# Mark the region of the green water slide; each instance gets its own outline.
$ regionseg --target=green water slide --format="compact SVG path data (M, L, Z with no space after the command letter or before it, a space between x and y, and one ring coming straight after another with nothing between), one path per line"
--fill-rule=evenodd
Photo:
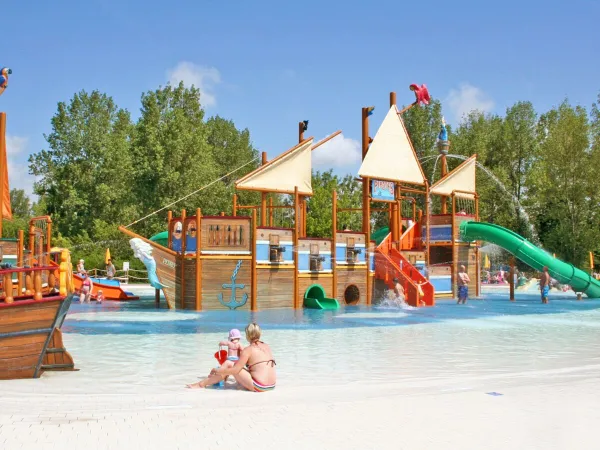
M168 247L168 231L163 231L151 237L150 240L159 244L165 247Z
M530 242L516 233L495 224L468 221L460 224L460 233L462 241L470 241L479 240L493 243L503 248L534 269L542 271L544 266L548 267L550 275L563 284L569 284L576 292L584 292L589 298L600 298L600 283L584 271L576 268L571 264L555 258L547 252L535 246Z
M309 287L305 293L304 298L304 307L310 309L319 309L332 310L339 309L339 304L337 300L325 297L325 292L321 285L317 284L314 284Z
M371 240L376 242L376 245L379 245L389 233L390 232L388 227L383 227L379 229L372 232L370 236Z

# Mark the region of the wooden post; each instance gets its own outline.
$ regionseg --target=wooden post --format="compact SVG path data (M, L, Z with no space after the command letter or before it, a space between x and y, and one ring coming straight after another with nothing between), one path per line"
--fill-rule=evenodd
M42 282L41 271L37 270L39 271L35 271L33 278L34 290L34 294L33 298L37 301L42 300Z
M298 308L298 241L299 227L298 218L300 205L299 204L299 197L298 188L299 187L295 186L294 191L294 197L295 225L293 237L293 249L294 271L294 280L293 286L294 288L293 295L294 303L293 301L294 308Z
M172 247L172 232L171 227L172 215L172 211L168 211L167 221L168 223L168 248L171 249Z
M331 247L332 269L332 296L335 300L337 297L337 255L336 257L337 248L336 244L337 240L337 192L334 190L332 194L332 243Z
M456 210L456 199L455 194L456 193L452 192L451 197L452 205L451 228L451 234L452 256L451 278L452 290L455 299L457 295L456 289L457 269L458 262L457 259L455 232L455 228L456 222L455 218Z
M264 192L261 192L261 227L265 227L267 223L267 192L262 191ZM262 164L263 166L267 164L267 154L266 152L262 152Z
M480 271L481 273L480 260L480 241L476 241L476 250L475 248L476 256L476 272L477 276L476 291L475 295L478 297L480 296L481 280ZM475 193L475 221L479 222L479 196Z
M509 289L510 301L515 301L515 288L514 284L515 266L515 259L512 255L509 261L510 266L509 283Z
M158 308L160 307L160 291L159 289L155 289L155 307Z
M29 225L29 241L30 261L30 266L33 266L33 260L35 256L35 228L33 225Z
M186 229L185 225L186 215L186 210L182 208L181 217L182 228L181 245L181 252L179 256L181 262L180 277L180 293L181 295L180 306L182 310L185 309L185 261L186 239Z
M46 240L46 250L45 248L46 257L45 262L46 260L46 265L50 265L48 263L50 259L50 254L52 246L51 243L52 226L52 222L51 219L47 219Z
M23 229L18 231L17 254L17 267L22 268L24 265L24 233ZM23 291L23 273L18 271L17 276L17 294L18 296L22 295Z
M271 196L269 199L270 212L269 210L269 226L272 227L274 226L274 216L273 199Z
M363 181L363 231L365 234L365 249L366 271L366 284L367 288L366 297L366 304L371 305L371 290L369 289L370 273L369 269L370 249L370 217L371 213L370 208L370 178L366 177ZM364 160L368 151L370 142L369 133L368 108L362 108L362 159Z
M256 242L257 238L256 223L257 220L256 209L252 209L252 222L251 253L252 257L251 264L251 311L257 311L257 277Z
M10 304L8 303L13 303L14 299L13 292L12 273L9 272L4 274L3 279L3 288L5 296L5 300L4 298L5 303Z
M425 212L426 234L425 238L426 252L425 256L426 260L426 266L429 273L430 267L430 212L429 214L430 208L430 200L429 186L427 180L425 184L426 188L426 193ZM422 223L422 217L421 215L418 221Z
M196 214L196 274L195 272L196 280L196 289L195 308L198 312L202 310L202 271L201 248L201 209L197 207Z
M442 154L441 157L442 162L441 167L441 176L442 178L446 176L448 171L446 155ZM441 214L447 214L447 197L445 196L441 196Z
M6 113L2 112L0 114L0 158L1 164L7 164L6 147ZM6 183L5 177L5 173L4 168L0 168L0 238L2 237L3 229L2 224L4 217L3 213L4 211L4 195L3 191Z
M232 216L235 217L237 216L237 194L234 193L232 199Z

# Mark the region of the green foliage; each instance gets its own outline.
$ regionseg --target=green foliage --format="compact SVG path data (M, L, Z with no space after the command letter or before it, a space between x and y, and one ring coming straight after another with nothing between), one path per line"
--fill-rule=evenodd
M95 218L113 222L118 218L132 217L136 209L128 187L132 163L129 150L132 127L129 114L116 106L112 98L95 90L90 94L83 91L74 96L69 104L59 102L57 112L52 119L52 132L45 137L50 148L29 156L30 172L41 178L35 185L35 193L44 197L46 212L51 215L56 225L56 231L66 236L78 235L82 230L91 231Z
M33 211L31 202L29 198L26 194L24 190L20 189L10 189L10 199L13 217L27 218L31 217Z
M337 203L338 209L351 208L361 208L362 187L352 175L347 175L341 179L330 170L325 172L314 172L312 178L313 195L308 202L309 212L307 222L307 235L318 237L332 237L332 191L337 191ZM340 211L337 216L337 229L341 230L347 228L353 230L362 230L362 217L360 211Z
M108 246L118 268L127 259L133 268L143 266L133 258L127 238L116 227L150 215L131 228L140 234L150 236L166 228L167 205L177 216L183 207L192 215L198 207L205 216L230 212L235 180L258 167L260 153L253 147L249 130L237 128L232 121L218 116L206 118L198 89L185 87L181 82L144 93L141 97L141 115L136 122L108 96L97 91L76 93L68 103L60 102L52 121L52 132L46 136L48 148L30 156L30 171L39 178L34 189L40 200L32 206L22 190L10 191L15 219L4 222L4 237L16 237L18 228L25 229L31 215L51 215L54 225L54 245L73 248L74 259L84 258L88 267L104 267L104 251ZM504 116L470 112L450 133L449 171L462 162L460 158L478 154L478 160L490 173L477 170L477 189L480 196L480 215L482 220L505 226L531 238L526 216L515 205L520 204L528 213L546 249L575 264L584 264L590 249L600 254L600 191L596 187L596 171L600 165L600 95L589 111L566 102L539 116L530 102L519 102L508 108ZM332 190L338 191L338 208L361 208L362 187L353 174L342 177L327 171L313 173L313 195L308 201L307 235L321 237L331 236ZM428 181L432 183L439 179L441 169L435 144L442 120L442 103L435 99L427 107L413 107L402 116ZM338 212L338 229L360 230L362 225L361 211ZM240 205L260 204L261 193L237 192ZM274 215L284 222L275 225L292 226L293 215L290 209L278 209ZM372 229L388 225L386 212L374 212L371 219ZM275 205L291 205L290 196L272 195ZM417 196L419 208L424 208L424 196ZM433 205L439 211L439 199L434 198ZM382 207L382 203L373 203L372 208ZM403 208L409 209L409 202L403 202ZM180 199L202 188L200 192Z

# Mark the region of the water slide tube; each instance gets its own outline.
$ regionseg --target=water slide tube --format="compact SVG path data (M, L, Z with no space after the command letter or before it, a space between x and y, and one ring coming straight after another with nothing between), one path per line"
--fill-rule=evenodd
M600 298L600 283L589 274L567 263L555 258L547 252L535 246L520 235L500 226L488 223L467 221L460 224L460 236L463 241L472 241L479 240L493 243L503 248L534 269L541 271L544 266L548 266L550 275L563 284L568 284L577 292L583 292L590 298Z

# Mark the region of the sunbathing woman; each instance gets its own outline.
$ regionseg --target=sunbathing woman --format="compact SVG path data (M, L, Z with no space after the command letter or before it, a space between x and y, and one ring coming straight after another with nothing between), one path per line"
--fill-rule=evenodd
M239 359L232 367L223 367L212 370L208 378L199 382L186 386L192 388L201 388L218 383L229 375L234 376L239 385L247 390L255 392L265 392L275 389L276 378L275 362L270 347L260 340L261 332L260 328L256 323L252 323L247 326L245 331L247 341L251 344L243 350Z

